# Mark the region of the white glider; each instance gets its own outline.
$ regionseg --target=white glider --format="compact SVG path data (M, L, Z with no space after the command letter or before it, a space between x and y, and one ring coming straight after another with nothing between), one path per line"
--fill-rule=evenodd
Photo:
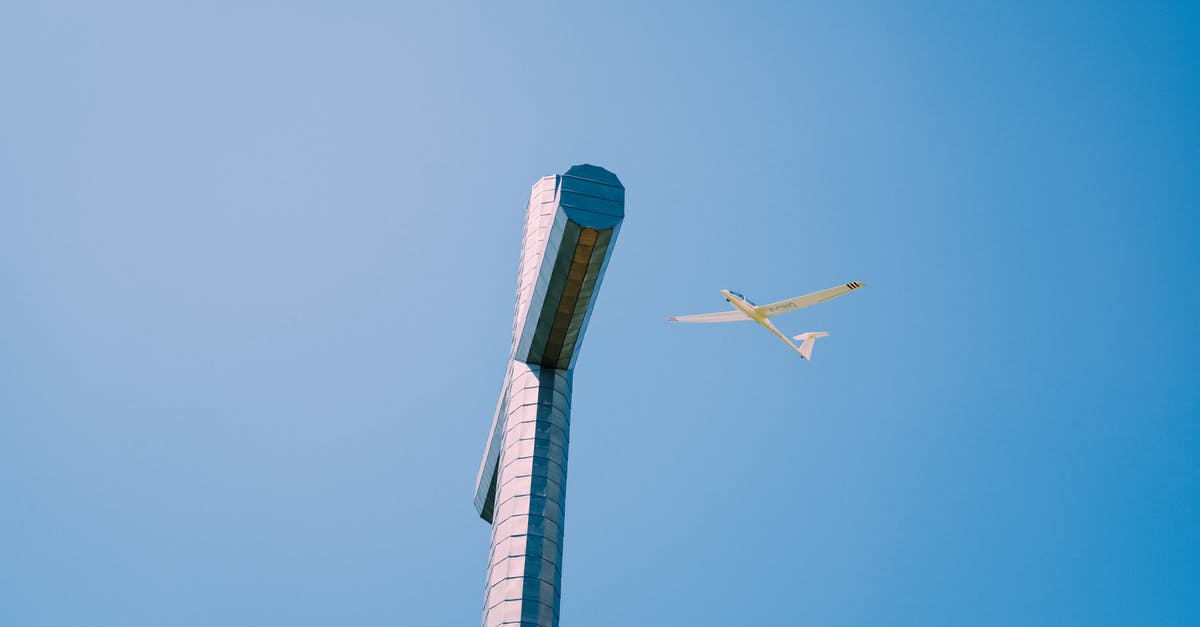
M721 290L722 295L735 308L730 311L684 316L670 316L667 321L685 323L710 323L744 321L755 321L769 330L805 359L810 359L815 339L828 336L828 332L807 332L793 337L803 343L799 348L774 326L768 319L769 318L827 301L862 287L863 283L855 281L802 296L761 306L755 304L739 292L728 290Z

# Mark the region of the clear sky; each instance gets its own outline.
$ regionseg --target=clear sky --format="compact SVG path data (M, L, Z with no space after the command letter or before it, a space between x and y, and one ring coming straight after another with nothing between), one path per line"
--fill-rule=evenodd
M524 204L535 180L583 161L611 168L627 186L626 218L576 368L562 611L563 627L670 625L1200 625L1200 15L1195 4L966 3L825 7L815 4L546 3L238 2L11 2L0 5L0 624L8 626L459 626L479 623L489 528L472 510L473 482L506 365ZM777 319L783 332L830 331L806 363L756 325L668 326L664 316L720 310L722 287L768 302L857 279L867 287L832 303Z

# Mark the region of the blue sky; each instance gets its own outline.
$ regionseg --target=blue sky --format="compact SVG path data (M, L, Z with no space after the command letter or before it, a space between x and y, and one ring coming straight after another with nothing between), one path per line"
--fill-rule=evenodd
M524 4L253 2L6 3L0 15L0 624L17 626L468 625L478 623L489 529L471 509L472 486L507 358L524 201L537 178L585 161L610 168L627 186L626 217L575 374L562 625L1179 625L1200 623L1200 217L1200 14L1189 4L820 5ZM722 287L768 302L852 280L865 281L863 291L778 320L784 332L830 331L807 363L754 326L668 327L664 316L720 309Z

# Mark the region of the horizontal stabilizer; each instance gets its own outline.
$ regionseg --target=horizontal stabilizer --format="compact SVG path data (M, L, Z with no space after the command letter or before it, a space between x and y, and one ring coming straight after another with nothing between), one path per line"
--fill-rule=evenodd
M799 351L802 358L807 359L811 359L811 355L816 339L820 337L826 337L830 334L827 332L806 332L796 335L793 339L802 342Z

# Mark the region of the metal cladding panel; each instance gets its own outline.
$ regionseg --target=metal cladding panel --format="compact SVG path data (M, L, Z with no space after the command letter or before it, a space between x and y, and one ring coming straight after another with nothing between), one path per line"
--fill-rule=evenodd
M488 522L492 522L496 485L496 470L499 457L502 432L505 423L504 418L507 412L507 395L511 385L513 365L510 361L504 381L485 448L484 455L477 476L474 503L477 511L481 517Z
M520 339L517 344L514 359L528 363L543 363L558 308L563 299L564 291L570 290L571 272L581 244L580 239L582 231L578 225L568 220L560 208L554 219L556 228L560 223L563 227L552 231L553 238L547 242L547 254L543 256L534 295L529 304Z
M597 240L592 249L576 305L567 324L566 336L564 344L567 348L559 355L555 367L569 369L574 367L577 358L582 337L592 313L596 290L602 281L612 250L612 243L616 238L620 224L615 227L597 232Z

